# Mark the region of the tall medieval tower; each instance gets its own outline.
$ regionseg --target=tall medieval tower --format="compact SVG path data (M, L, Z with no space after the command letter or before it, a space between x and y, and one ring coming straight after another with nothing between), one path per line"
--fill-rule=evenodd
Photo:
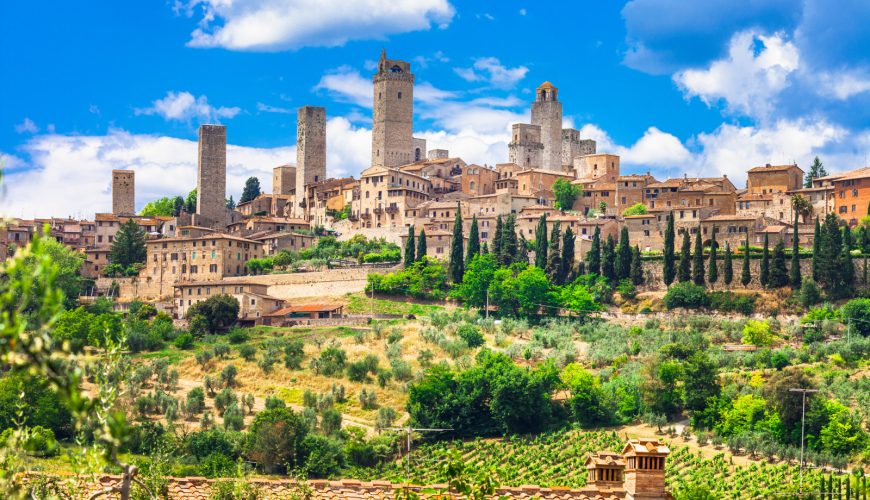
M135 214L135 196L134 171L130 170L112 170L112 176L113 180L112 187L112 213L116 215L122 214L127 215Z
M382 51L377 72L372 78L374 99L372 139L372 166L383 166L394 167L414 162L413 125L413 92L414 76L410 71L410 66L408 62L386 59L385 51Z
M558 89L549 82L545 82L536 89L536 99L531 108L531 123L540 127L540 138L543 148L541 165L543 169L559 171L562 167L562 104L558 100Z
M306 212L304 205L307 193L307 186L326 179L326 111L324 107L310 106L304 106L298 109L297 126L297 158L295 187L296 199L294 211L297 217L303 217Z
M220 125L201 125L199 129L198 152L197 201L196 213L198 217L198 224L221 227L226 223L226 126Z

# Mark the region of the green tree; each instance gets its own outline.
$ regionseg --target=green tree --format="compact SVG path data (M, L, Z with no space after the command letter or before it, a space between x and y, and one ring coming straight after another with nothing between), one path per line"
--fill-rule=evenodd
M177 217L181 214L184 209L185 205L185 199L181 196L176 196L173 201L174 208L173 209L173 213L170 215Z
M478 222L475 214L473 216L468 239L467 249L465 257L467 265L476 255L480 254L480 242Z
M535 265L542 269L546 268L548 257L547 251L548 247L547 230L547 216L545 212L540 217L535 235Z
M533 266L527 268L519 273L516 277L514 286L513 286L519 306L519 314L523 316L536 316L542 307L545 314L550 312L546 306L551 303L550 292L550 283L544 271Z
M460 283L464 272L464 261L463 249L464 241L461 212L461 206L457 203L456 213L454 223L451 244L451 250L449 266L449 273L454 283Z
M150 217L161 216L173 216L175 209L175 198L164 197L150 201L141 209L140 214L142 216Z
M408 227L408 233L405 244L404 255L404 259L403 263L406 268L410 266L414 263L416 259L415 240L415 227L412 225Z
M635 204L627 208L623 212L623 216L627 216L646 215L648 211L647 207L641 203L635 203Z
M608 399L601 387L600 380L577 363L571 363L563 369L560 378L571 394L568 402L573 418L584 427L607 425L611 423L612 417L608 404Z
M624 224L620 232L619 242L616 250L615 269L616 277L617 281L628 278L630 277L631 267L631 246L630 246L628 229Z
M253 200L258 197L261 193L260 184L258 178L252 176L247 179L245 183L242 195L238 203L244 203L249 202Z
M630 277L633 284L636 285L640 285L644 282L641 254L639 248L639 246L635 245L632 250L631 267Z
M558 284L564 284L573 273L575 257L575 237L570 227L567 227L562 236L561 254L561 268L559 274L559 279Z
M187 213L191 214L196 213L197 209L197 188L193 188L188 194L185 200L185 204L184 208Z
M733 259L730 247L730 244L726 241L723 264L723 281L725 284L727 286L731 284L733 280Z
M759 282L764 287L768 287L770 280L770 263L769 240L768 232L764 234L764 239L762 257L760 268Z
M675 248L674 215L672 211L667 214L667 223L664 235L663 262L663 279L666 286L669 286L674 280L676 275L675 260Z
M603 247L602 256L601 273L608 281L612 285L616 283L615 262L615 243L612 235L608 235L607 240Z
M773 288L780 288L786 286L789 282L788 271L786 265L785 258L784 243L781 238L774 248L772 263L769 278L769 286Z
M711 229L712 234L711 239L709 260L708 267L708 281L711 285L716 283L718 279L718 273L717 252L718 244L716 240L716 232L715 227Z
M555 199L556 208L563 210L572 210L574 202L580 193L580 187L564 179L557 179L552 187Z
M215 332L223 330L235 323L238 317L240 306L238 300L231 295L220 294L213 295L204 301L199 302L191 306L187 311L186 318L190 320L198 316L204 318L207 329L211 332Z
M693 281L696 285L703 286L705 281L704 270L703 249L701 237L701 228L699 227L696 234L693 258Z
M498 215L496 221L496 226L492 241L491 252L495 255L497 260L501 259L502 249L502 239L504 231L504 222L501 215Z
M561 246L561 231L559 222L555 222L553 225L549 241L550 241L550 246L548 250L548 259L546 269L547 276L554 283L558 283L560 271L562 270L560 244Z
M818 283L821 266L821 248L822 236L819 219L820 218L816 217L814 227L814 233L812 257L812 279Z
M689 231L685 230L683 233L683 238L680 255L679 265L678 280L682 282L692 281L691 264L691 241Z
M805 177L804 188L811 188L813 179L824 177L828 175L824 166L817 155L814 159L813 164L810 166L810 170L806 173Z
M246 456L263 467L267 473L276 473L285 465L291 466L301 464L302 454L303 449L302 444L308 433L308 429L302 419L289 408L275 408L261 411L255 416L248 433L245 451Z
M455 287L451 293L455 297L464 301L465 305L472 307L485 307L487 292L494 278L495 272L498 268L498 264L492 254L482 254L474 256L466 268L461 284Z
M510 265L517 260L518 250L518 242L516 232L516 220L514 214L510 214L503 220L500 250L498 256L499 263L504 266Z
M145 233L132 218L122 223L114 239L109 256L110 262L122 266L126 268L134 264L141 264L145 262L146 258Z
M420 262L424 260L427 255L427 242L425 232L425 228L421 228L417 242L416 247L416 261Z
M790 267L789 281L793 290L799 289L801 282L801 275L799 253L798 216L799 216L796 210L795 215L792 238L792 251Z
M684 364L684 381L685 405L687 409L695 412L704 411L710 399L719 396L721 389L718 377L718 365L710 359L704 351L698 351L690 356Z
M748 286L751 281L750 266L750 257L749 238L747 233L743 249L743 261L741 278L741 282L744 287Z
M592 274L601 274L601 238L600 227L596 225L589 251L587 252L586 259L586 272Z
M232 210L236 208L236 204L234 200L232 195L231 195L226 199L226 203L225 204L228 209Z
M770 324L766 321L750 320L745 323L743 330L743 335L742 340L744 344L753 345L763 347L771 345L774 341L775 337L771 330Z

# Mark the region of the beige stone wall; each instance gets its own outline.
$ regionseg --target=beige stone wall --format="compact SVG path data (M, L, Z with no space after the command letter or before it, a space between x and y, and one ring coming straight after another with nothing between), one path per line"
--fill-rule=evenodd
M310 106L304 106L298 109L297 122L297 159L295 187L297 194L304 192L305 188L309 185L326 179L326 111L324 107Z
M561 171L562 163L562 103L556 100L555 96L542 99L539 94L539 99L532 103L531 112L531 123L541 127L541 141L543 148L540 167L549 170Z
M286 195L294 191L296 184L296 166L284 165L273 168L273 195Z
M226 126L220 125L201 125L199 129L198 154L197 199L197 214L202 218L203 222L215 227L224 225L226 221L226 207L225 203L226 191Z
M403 61L380 59L378 71L373 77L373 95L372 166L398 166L413 163L413 94L414 76L410 71L410 64Z
M135 175L133 170L112 170L112 176L113 180L112 187L112 213L117 215L122 214L135 214Z

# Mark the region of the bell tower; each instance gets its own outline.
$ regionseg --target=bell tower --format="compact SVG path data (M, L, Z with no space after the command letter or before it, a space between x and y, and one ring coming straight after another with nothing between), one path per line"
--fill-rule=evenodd
M541 169L560 171L562 167L562 104L558 99L558 89L548 81L540 85L536 90L536 99L531 108L531 123L540 127L540 141L543 145Z
M413 94L414 76L410 71L410 63L403 61L386 59L385 50L382 50L376 74L372 77L373 91L372 166L381 166L394 167L414 162L413 123Z

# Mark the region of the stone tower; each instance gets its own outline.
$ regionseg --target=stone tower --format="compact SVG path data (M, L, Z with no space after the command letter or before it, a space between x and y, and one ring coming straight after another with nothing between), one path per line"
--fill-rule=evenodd
M226 222L226 126L220 125L201 125L199 129L198 154L197 201L197 224L211 226L223 226Z
M372 78L373 84L373 95L372 166L385 166L392 167L412 163L414 159L414 148L412 132L413 124L413 92L414 76L410 71L410 66L408 62L386 59L385 51L382 51L377 72Z
M509 154L509 162L517 165L522 168L541 168L542 164L542 154L544 151L544 146L541 141L541 127L537 125L525 124L512 124L512 141L508 144Z
M305 198L307 186L326 179L326 112L324 107L310 106L304 106L298 109L297 128L297 160L295 186L296 200L294 207L294 213L298 217L303 217L306 211L303 205Z
M558 100L558 89L549 82L545 82L536 89L536 100L532 103L531 114L531 124L540 126L540 137L544 147L543 150L541 166L543 169L560 171L562 166L562 104Z
M288 195L295 189L296 177L296 167L291 165L282 165L273 168L273 195Z
M135 214L135 200L134 171L130 170L112 170L112 176L113 180L112 185L112 213L116 215L126 214L127 215Z

